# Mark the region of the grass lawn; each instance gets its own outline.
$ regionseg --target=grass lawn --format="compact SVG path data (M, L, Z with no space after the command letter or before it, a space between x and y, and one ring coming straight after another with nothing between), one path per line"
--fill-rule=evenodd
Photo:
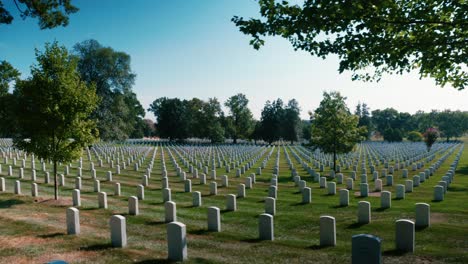
M338 207L339 195L327 195L327 190L319 187L294 158L291 152L289 155L299 173L312 189L312 204L301 204L302 196L291 180L291 172L285 158L284 149L281 147L280 171L278 185L277 213L274 217L275 241L258 241L258 215L264 212L264 199L267 195L276 155L276 149L251 190L247 190L247 197L237 199L237 212L225 212L226 194L237 194L237 188L251 172L255 173L267 151L247 173L236 179L234 170L227 174L224 168L217 169L217 183L221 186L221 175L228 174L230 187L218 187L218 195L210 195L208 174L206 185L200 185L198 179L192 179L192 191L202 192L203 207L192 208L192 193L184 193L184 184L179 179L165 149L165 158L173 199L177 204L177 218L187 226L188 262L205 263L349 263L351 259L351 236L363 233L375 235L383 239L383 263L468 263L468 147L464 150L454 179L443 202L433 202L433 188L449 168L459 150L458 146L431 178L417 187L402 200L392 199L392 207L383 211L380 207L380 196L374 193L365 198L358 197L359 177L350 193L350 206ZM106 171L111 170L106 162L102 169L95 163L98 177L101 181L101 191L107 192L109 209L99 209L97 205L97 193L93 192L93 185L86 156L84 154L82 201L80 212L81 234L77 236L66 235L65 212L72 205L71 196L77 171L75 163L66 179L66 185L60 189L61 200L53 201L53 186L44 184L43 175L37 160L36 166L40 197L30 197L30 161L26 162L25 176L22 182L22 195L13 194L14 181L18 179L19 161L14 168L14 176L7 176L8 166L2 163L2 174L6 182L6 192L0 193L0 263L42 263L55 259L62 259L72 263L153 263L166 262L167 256L166 228L161 187L161 151L158 149L148 187L145 188L145 200L140 201L140 216L128 216L128 197L135 195L152 153L148 154L139 172L135 172L132 165L114 177L113 182L106 182ZM395 221L399 219L415 219L415 204L419 202L429 203L431 207L431 227L416 231L415 253L401 254L395 251ZM115 213L126 217L127 225L128 247L121 249L112 248L110 242L109 219ZM319 244L319 217L323 215L330 215L336 218L337 246L321 248ZM221 233L207 232L207 209L210 205L221 208ZM371 202L372 222L366 225L357 225L357 202L362 200ZM395 196L395 184L404 183L400 170L394 173L394 187L383 186ZM121 182L122 196L114 196L114 182ZM373 190L372 176L368 173L370 190ZM410 178L428 167L414 173L409 166ZM345 184L337 184L337 189L345 188ZM350 175L350 170L343 172L346 178Z

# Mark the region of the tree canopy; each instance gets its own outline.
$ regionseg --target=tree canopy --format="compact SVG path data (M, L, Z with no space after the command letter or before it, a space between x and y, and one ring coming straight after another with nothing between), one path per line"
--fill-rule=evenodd
M280 36L290 41L295 50L304 50L314 56L324 58L332 54L337 55L340 61L338 69L340 73L348 70L353 72L352 80L380 80L383 73L395 73L400 74L416 69L421 77L429 77L434 79L437 85L443 86L449 84L460 90L464 89L468 82L467 64L468 40L468 9L464 0L447 1L443 0L426 1L414 0L401 1L393 0L370 0L337 1L327 0L320 1L312 0L305 0L302 6L289 4L287 1L259 0L261 19L253 18L247 20L235 15L232 20L244 34L252 36L250 43L257 50L264 44L264 36Z
M89 85L94 84L96 87L96 91L101 100L98 108L94 111L93 116L97 123L101 138L104 140L122 140L134 135L143 135L143 119L145 112L132 89L136 76L131 69L131 59L129 55L124 52L116 51L110 47L105 47L95 40L91 39L76 44L74 47L74 53L78 58L78 69L83 80Z
M249 100L247 98L244 94L240 93L230 97L225 103L225 105L229 110L229 114L226 118L227 126L227 132L232 138L235 144L238 138L247 138L251 132L253 128L253 117L248 105Z
M255 132L255 133L259 133L260 138L270 143L271 143L280 139L286 140L291 142L298 141L299 137L302 133L302 125L300 117L300 108L298 102L294 99L290 100L287 105L284 105L282 100L278 98L277 100L271 102L267 101L261 113L261 118L259 126Z
M58 198L57 179L57 162L69 162L79 157L83 148L94 141L98 134L94 121L89 119L90 115L97 105L99 99L96 95L94 86L89 86L81 80L77 67L77 59L70 55L66 48L60 46L55 42L51 44L46 44L44 53L36 50L37 65L31 66L31 78L17 81L13 95L15 117L14 121L15 133L13 139L15 146L30 153L34 153L37 157L54 161L55 198Z
M45 1L31 0L12 0L22 19L29 17L38 19L38 23L41 29L49 29L60 26L67 26L69 22L69 15L77 12L79 9L71 4L71 0L49 0ZM0 1L0 24L10 24L13 22L14 18L11 11L5 9L4 5L4 1Z
M345 98L338 92L324 92L323 97L324 97L319 106L314 112L312 125L312 134L311 143L314 147L319 148L324 152L333 154L333 168L336 172L336 155L340 153L346 153L352 150L356 144L361 140L362 128L358 128L358 116L351 114L345 102Z

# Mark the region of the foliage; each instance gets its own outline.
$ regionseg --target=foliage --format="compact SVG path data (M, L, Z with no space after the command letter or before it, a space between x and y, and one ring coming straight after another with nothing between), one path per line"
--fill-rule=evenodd
M333 153L334 169L336 172L336 155L340 153L346 153L352 150L354 147L361 139L362 128L358 128L358 116L351 114L345 102L345 98L338 92L323 93L324 97L320 104L320 106L315 110L312 125L312 134L311 143L314 147L319 148L326 153Z
M74 45L74 53L79 59L78 68L82 78L88 85L95 84L97 95L101 98L101 102L96 110L93 114L93 119L97 121L97 124L102 140L123 140L132 135L142 135L143 119L145 112L132 89L136 75L132 72L130 64L130 56L126 53L113 50L111 47L103 47L98 41L90 39Z
M278 140L282 137L283 133L283 129L282 125L284 117L283 103L281 99L276 99L278 100L272 102L268 101L266 102L264 107L261 113L261 131L262 139L266 141L271 144L273 142Z
M307 120L303 121L302 122L302 138L308 141L310 140L312 135L311 132L311 122Z
M226 118L226 123L227 127L226 129L228 133L232 138L234 143L237 143L237 139L242 138L247 138L251 132L252 127L253 123L253 117L251 112L247 105L249 101L244 94L240 93L230 97L225 103L225 105L229 110L229 114Z
M164 97L155 100L150 106L149 111L153 112L156 118L156 132L160 137L165 138L181 140L191 137L205 138L210 139L212 143L220 143L224 142L224 129L222 124L223 114L219 101L215 98L209 98L206 102L196 98L189 100L181 100L177 98L171 99Z
M249 139L255 140L254 141L255 145L257 142L257 140L261 140L262 138L262 125L260 121L254 120L254 129L253 129Z
M438 130L435 128L428 128L424 134L424 140L426 144L427 148L428 153L429 152L433 144L435 143L439 136L440 135Z
M392 108L387 108L383 110L376 110L372 111L372 123L377 131L379 131L386 141L393 142L397 142L402 141L405 134L413 128L411 124L411 115L408 113L401 113L396 110Z
M71 0L49 0L45 1L31 0L13 0L17 9L19 12L22 19L26 19L27 17L38 18L38 22L41 29L49 29L60 26L67 26L69 22L69 15L77 12L79 9L71 4ZM11 24L14 19L10 11L6 10L2 1L0 1L0 24Z
M468 121L468 114L459 111L455 111L445 110L446 111L439 112L436 119L437 126L440 131L445 136L447 141L449 141L451 137L458 137L462 136L467 129L466 125Z
M14 143L16 147L30 153L34 153L37 157L53 161L54 167L55 186L57 182L57 162L69 162L79 157L83 148L92 143L98 135L94 121L90 120L89 116L96 107L98 100L94 86L89 86L81 80L77 68L77 59L70 56L66 48L59 46L56 41L52 44L46 44L44 53L36 50L37 65L32 66L31 77L25 80L17 81L14 92L15 128ZM57 200L58 193L57 185L54 192Z
M298 103L295 99L291 99L288 103L284 108L282 118L283 116L282 125L282 138L287 141L291 141L291 145L294 141L298 141L299 137L302 132L301 125L300 112L300 108Z
M297 101L294 99L290 100L286 106L280 98L275 101L267 101L261 113L260 127L257 129L262 139L270 143L281 139L292 142L297 141L302 133L302 125L300 117L300 108Z
M144 136L147 137L152 137L156 135L156 131L155 124L152 120L148 119L143 119L144 126L143 131Z
M0 96L2 96L8 93L10 83L17 80L20 75L20 72L12 66L9 62L5 61L1 61L0 64Z
M356 107L355 115L357 115L359 119L358 123L358 127L364 127L363 132L364 130L363 135L367 140L370 139L371 134L373 126L369 110L370 110L366 103L359 103Z
M399 142L403 141L403 135L402 131L398 128L395 128L389 127L385 129L382 134L385 140L389 142Z
M189 135L188 127L189 121L186 114L186 104L178 98L171 99L166 97L155 99L148 110L152 112L156 118L156 127L157 133L160 137L165 138L169 138L170 140L177 139L186 139Z
M412 131L408 133L407 139L410 141L415 142L419 142L423 140L423 136L420 132L416 131Z
M11 137L13 128L12 125L14 117L13 118L14 113L11 108L12 97L9 93L10 84L17 81L21 73L16 69L9 63L6 61L1 61L0 64L0 120L3 120L0 123L0 137Z
M420 77L429 77L434 79L437 85L449 84L460 90L464 89L468 82L467 63L466 57L467 49L466 40L468 36L468 9L464 0L446 1L442 0L426 1L411 0L405 1L384 0L380 1L359 0L347 1L325 1L305 0L302 6L290 4L286 1L278 2L274 0L259 0L261 19L253 18L246 20L235 15L232 20L244 34L252 36L250 43L257 50L264 44L263 36L280 36L289 40L295 50L303 50L323 59L329 55L337 55L340 60L339 73L348 70L353 71L352 80L380 80L383 73L394 73L401 74L415 69L419 70ZM373 69L373 73L368 70Z

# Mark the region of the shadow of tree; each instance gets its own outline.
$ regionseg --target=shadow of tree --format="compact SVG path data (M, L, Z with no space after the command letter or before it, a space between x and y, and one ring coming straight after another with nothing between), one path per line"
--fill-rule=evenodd
M24 201L16 199L10 199L8 200L0 201L0 207L1 209L10 208L15 205L24 204Z

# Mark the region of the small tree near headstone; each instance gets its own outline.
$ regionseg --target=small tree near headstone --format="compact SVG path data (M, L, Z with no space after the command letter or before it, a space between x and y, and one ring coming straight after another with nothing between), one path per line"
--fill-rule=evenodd
M29 153L33 153L39 158L53 161L55 185L55 199L58 199L57 172L57 162L67 163L79 157L83 149L94 141L97 135L96 124L88 118L96 107L98 100L94 87L89 87L80 78L77 68L77 60L68 53L67 49L55 43L47 44L43 53L36 50L37 64L32 67L30 78L18 81L13 94L14 100L15 122L14 126L16 130L13 140L16 147Z

